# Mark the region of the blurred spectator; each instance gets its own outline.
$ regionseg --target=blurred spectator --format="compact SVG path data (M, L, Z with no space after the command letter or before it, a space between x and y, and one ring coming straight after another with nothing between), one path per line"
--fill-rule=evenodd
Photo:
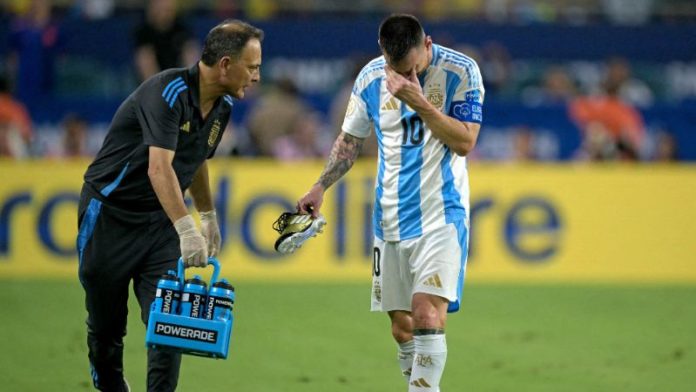
M108 18L112 15L115 7L115 0L75 0L73 7L73 13L83 16L88 19L93 20L99 20Z
M11 156L21 156L25 155L32 140L33 133L32 128L32 123L28 112L25 106L20 102L13 98L9 91L9 87L7 81L4 77L0 77L0 124L4 125L3 137L6 139L3 144L7 147L11 144L14 146L10 149L15 152ZM8 142L12 139L12 143Z
M577 91L574 82L562 66L553 66L546 69L542 77L541 85L528 87L522 93L522 100L526 105L533 106L561 104L565 104L573 99L576 95Z
M634 25L639 24L643 24L649 21L653 11L654 0L602 0L602 6L605 13L612 22L619 24Z
M534 143L534 134L533 130L527 127L521 127L515 131L513 135L512 152L512 160L518 162L528 162L537 160Z
M9 68L14 81L14 90L17 96L31 111L52 93L54 85L54 62L61 45L60 29L58 23L52 20L52 5L50 0L30 0L28 14L19 16L12 21L9 46L10 54L8 61Z
M290 133L281 136L276 139L273 144L273 157L283 161L288 161L319 158L323 157L326 151L321 147L321 129L322 125L318 113L312 112L306 112L295 118Z
M28 151L26 145L17 131L8 123L0 122L0 158L11 158L20 159L28 156Z
M657 134L655 147L654 160L660 162L673 162L678 160L677 142L672 134L664 131L662 131Z
M62 157L67 158L86 157L90 155L87 151L86 145L87 131L87 124L85 120L78 116L70 113L65 119L63 123L63 136L62 145L63 149L62 153Z
M197 61L199 56L199 50L198 45L189 29L185 26L177 16L176 0L150 0L146 10L146 21L135 29L135 40L136 46L135 61L139 77L144 80L164 69L189 66Z
M628 61L622 58L613 58L608 61L605 79L605 84L618 86L618 96L627 103L641 107L652 106L654 99L654 94L648 85L642 81L633 77L631 67Z
M487 93L494 94L504 91L509 84L511 71L512 67L510 54L504 46L497 42L489 42L484 45L481 50L482 59L481 66L481 72L486 88Z
M645 128L641 114L632 106L622 101L618 96L618 84L607 84L606 95L599 96L583 97L574 100L570 105L569 110L571 118L578 126L583 134L583 151L580 155L592 160L611 160L615 159L628 160L634 160L638 158L639 153L642 149L645 136Z
M247 127L252 141L256 149L256 155L269 156L274 156L274 146L278 138L291 133L295 124L296 119L308 112L308 109L300 97L297 86L290 79L280 79L274 85L257 100L247 119Z

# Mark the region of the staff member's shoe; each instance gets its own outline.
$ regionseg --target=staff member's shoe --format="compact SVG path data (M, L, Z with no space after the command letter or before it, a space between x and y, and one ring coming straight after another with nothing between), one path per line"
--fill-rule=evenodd
M293 253L296 249L300 248L305 241L312 237L316 237L316 235L323 232L323 227L327 222L321 214L316 218L312 218L311 215L285 212L274 222L273 227L280 235L275 244L276 251L285 254Z

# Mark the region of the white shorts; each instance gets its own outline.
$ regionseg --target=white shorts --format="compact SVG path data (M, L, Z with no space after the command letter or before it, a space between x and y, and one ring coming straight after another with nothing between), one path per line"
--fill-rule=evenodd
M411 311L413 293L425 293L440 296L450 301L448 312L456 312L459 308L465 273L468 248L468 229L463 220L451 223L415 238L399 241L384 241L375 237L373 258L373 276L371 310L383 312L397 310Z

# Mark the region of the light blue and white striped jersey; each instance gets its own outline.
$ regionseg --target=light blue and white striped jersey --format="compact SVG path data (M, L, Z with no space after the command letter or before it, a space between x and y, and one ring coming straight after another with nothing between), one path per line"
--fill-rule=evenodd
M369 122L373 123L378 143L379 151L373 222L375 235L382 240L397 241L413 238L457 220L469 217L469 190L466 158L457 155L441 142L432 136L431 131L417 113L389 93L386 87L385 61L383 56L370 61L362 70L355 81L342 128L344 132L362 138L369 136L370 131ZM429 67L419 77L424 94L430 103L446 114L461 121L481 123L484 89L480 72L475 61L460 53L442 46L432 44L433 57Z

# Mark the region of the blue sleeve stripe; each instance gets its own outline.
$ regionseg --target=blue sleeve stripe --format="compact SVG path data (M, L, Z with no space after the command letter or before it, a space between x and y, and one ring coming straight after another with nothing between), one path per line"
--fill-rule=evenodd
M162 94L162 97L166 97L173 88L175 88L175 84L176 85L183 83L183 78L180 76L169 83L165 88Z
M222 98L231 106L235 105L233 99L228 95L226 95Z
M182 92L188 88L186 85L183 85L177 89L173 94L169 100L168 103L170 108L173 107L174 103L175 103L177 98L181 92Z
M476 71L475 62L471 59L462 54L443 47L440 47L441 50L449 56L445 56L445 61L459 66L465 67L469 76L469 87L478 87L481 83L479 75Z
M165 90L166 94L166 96L164 92L162 95L165 100L165 101L169 102L174 95L176 94L176 90L182 86L186 86L185 81L181 80L169 85L172 87Z

